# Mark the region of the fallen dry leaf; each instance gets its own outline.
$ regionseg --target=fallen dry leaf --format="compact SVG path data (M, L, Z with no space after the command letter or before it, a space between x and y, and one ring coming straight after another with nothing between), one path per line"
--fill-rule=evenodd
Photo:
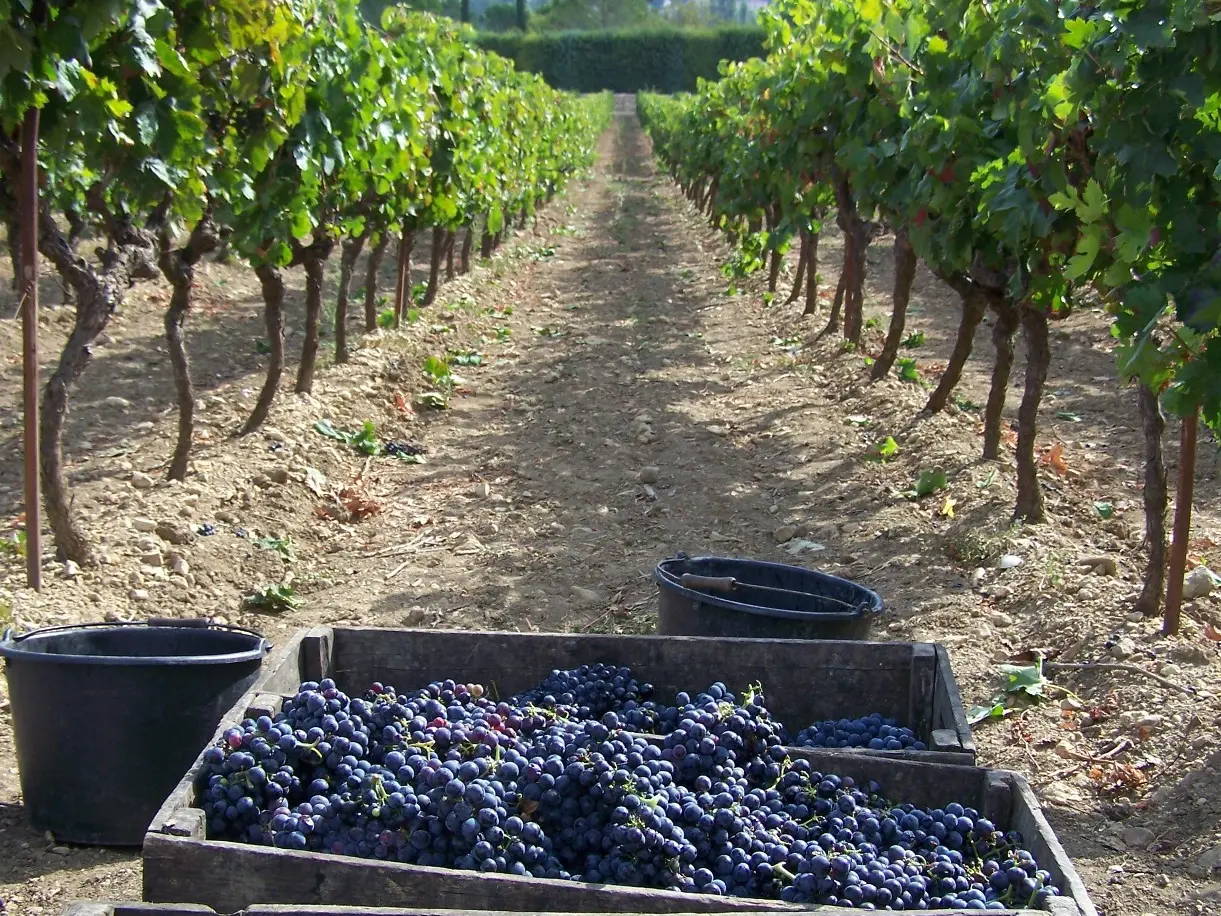
M1068 467L1063 455L1063 444L1056 442L1042 458L1042 463L1046 466L1050 467L1062 476L1068 474Z
M1221 642L1221 633L1211 622L1206 622L1203 629L1204 635L1206 639L1216 642Z
M346 487L338 493L340 501L349 514L352 520L358 520L380 514L383 509L381 504L367 495L365 491L358 487Z

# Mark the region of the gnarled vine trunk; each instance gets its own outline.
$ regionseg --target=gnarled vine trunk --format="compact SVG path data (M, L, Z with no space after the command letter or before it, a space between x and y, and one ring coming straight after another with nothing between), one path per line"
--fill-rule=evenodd
M474 233L474 224L467 226L462 245L459 270L462 274L466 274L470 272L471 268L471 259L473 247Z
M975 333L986 311L986 296L975 284L963 280L956 284L952 284L960 296L962 313L953 350L937 386L926 403L924 412L930 414L939 412L945 408L951 394L961 378L962 372L972 351Z
M264 303L264 321L269 344L269 359L266 378L254 408L238 435L246 435L259 428L267 419L278 388L284 365L284 338L283 303L285 288L281 270L273 265L261 264L254 269L260 282Z
M439 226L433 228L431 244L429 274L426 288L421 305L426 306L431 305L435 300L439 287L441 262L444 254L446 230Z
M845 250L844 265L841 281L844 287L843 301L844 335L851 343L859 345L863 324L863 295L866 267L866 252L872 232L871 224L861 219L846 175L835 168L832 182L837 204L837 222L843 233Z
M806 271L806 279L805 302L802 315L812 315L816 313L818 308L818 256L820 237L820 232L811 232L806 255L807 262Z
M1145 458L1143 495L1148 553L1141 593L1135 605L1137 610L1148 616L1156 616L1159 612L1165 585L1167 553L1166 526L1166 514L1168 502L1167 475L1163 450L1164 421L1157 393L1144 384L1139 382L1138 397L1144 435Z
M792 287L789 295L784 304L788 305L793 303L800 297L804 284L808 253L808 233L802 229L799 238L799 248L797 260L797 267Z
M779 221L779 206L774 205L766 209L769 249L769 256L768 292L774 294L777 288L780 271L783 261L782 255L775 241L774 237Z
M846 265L841 271L827 324L817 337L821 338L837 332L840 327L840 317L848 281Z
M306 276L306 324L301 357L295 387L296 393L311 393L312 384L319 345L321 312L325 279L325 265L334 247L333 239L325 237L299 250L295 262L303 265Z
M184 334L185 321L191 306L195 268L204 255L215 249L219 242L219 236L210 218L206 217L196 224L184 247L174 250L168 234L164 237L159 259L160 269L172 287L171 299L164 318L164 325L174 380L178 409L177 440L167 474L168 479L181 481L186 479L193 437L196 400Z
M996 319L992 336L995 353L989 396L985 409L983 457L986 461L999 458L1002 435L1003 412L1007 396L1009 381L1015 356L1015 335L1020 322L1018 308L1001 297L995 297L991 305Z
M382 231L370 253L366 266L366 278L364 294L364 307L365 329L369 333L376 329L378 316L377 303L377 293L381 266L390 243L391 237L388 231Z
M454 229L447 230L445 241L446 275L446 281L452 281L455 277L456 273L455 254L455 246L457 233Z
M348 304L350 293L351 283L357 260L363 248L368 235L367 231L359 235L347 239L342 243L341 254L339 287L337 293L335 321L335 363L340 364L348 362L347 333Z
M74 517L63 468L62 447L63 429L71 389L90 363L92 344L105 329L123 299L123 290L132 284L136 276L145 276L145 265L155 257L148 240L135 233L105 252L102 269L96 269L76 253L55 222L48 204L44 201L39 212L39 249L74 289L77 302L74 325L54 371L48 379L42 394L40 413L40 468L45 509L60 558L84 565L93 565L93 554L87 538Z
M1020 406L1017 449L1017 496L1014 518L1036 523L1044 521L1044 501L1038 478L1035 451L1037 428L1037 415L1048 373L1050 358L1048 319L1045 312L1023 306L1020 317L1027 354L1024 395Z
M894 250L894 275L892 315L884 345L871 370L871 380L879 380L888 374L896 359L904 334L907 309L916 272L918 260L905 228L901 228L895 233Z
M394 325L396 329L400 327L406 306L406 302L411 298L411 257L414 244L414 233L408 229L404 229L399 241L396 266L396 281L394 301Z

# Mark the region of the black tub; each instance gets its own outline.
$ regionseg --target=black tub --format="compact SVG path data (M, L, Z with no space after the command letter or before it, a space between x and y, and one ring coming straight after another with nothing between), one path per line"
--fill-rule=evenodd
M772 562L716 557L687 557L681 554L658 564L654 574L660 590L658 632L663 635L721 637L862 640L868 638L875 618L884 608L880 595L856 583L817 571Z
M258 633L201 621L167 620L136 624L93 624L45 628L18 637L6 632L0 642L0 656L4 656L24 805L31 823L39 831L51 831L57 840L86 844L139 846L159 806L213 734L222 716L255 681L270 644Z

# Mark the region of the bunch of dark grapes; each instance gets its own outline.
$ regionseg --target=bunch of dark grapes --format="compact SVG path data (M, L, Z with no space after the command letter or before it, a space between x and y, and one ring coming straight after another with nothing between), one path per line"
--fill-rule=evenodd
M415 457L424 455L426 452L426 448L420 445L392 440L386 440L383 444L383 450L385 454L391 457Z
M624 712L624 723L633 730L648 728L651 722L656 733L664 735L663 758L672 761L680 781L686 783L700 775L706 775L714 779L749 778L761 783L779 778L781 762L788 756L783 748L784 729L766 710L761 688L753 686L741 701L723 684L718 682L696 697L693 703L685 693L678 694L673 707L662 707L652 704Z
M443 680L406 694L376 683L361 697L348 697L330 680L304 683L277 716L245 720L205 753L199 792L211 837L420 865L869 909L1002 909L1034 905L1059 892L1014 834L1002 834L976 811L956 804L932 810L888 803L877 786L814 771L808 761L787 757L784 730L769 714L757 685L738 698L719 682L694 698L679 693L673 706L659 705L626 668L598 665L553 672L543 684L506 702L491 700L480 686ZM904 740L894 723L869 717L870 739ZM815 734L857 733L848 722L812 725Z
M803 747L850 748L857 747L878 750L899 750L903 749L926 750L926 746L911 729L900 726L896 719L883 717L876 713L869 716L853 719L827 720L815 723L800 731L792 746Z
M569 670L555 670L538 686L513 698L511 703L520 707L537 707L557 712L571 719L583 720L600 718L607 712L621 708L626 704L636 704L649 700L653 691L651 685L638 683L628 668L598 664L585 665Z

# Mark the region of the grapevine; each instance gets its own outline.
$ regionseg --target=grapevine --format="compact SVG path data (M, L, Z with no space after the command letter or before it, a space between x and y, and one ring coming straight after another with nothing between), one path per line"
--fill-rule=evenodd
M306 322L295 390L310 392L320 343L324 267L337 246L342 260L335 359L345 360L347 304L355 262L367 240L374 244L366 286L366 327L373 327L377 269L389 240L431 226L451 247L458 228L479 225L498 236L511 214L530 215L592 160L593 142L610 118L610 97L564 94L470 43L467 33L447 20L392 7L375 26L361 18L355 0L327 3L310 0L169 0L130 5L111 2L75 3L0 4L0 42L13 49L0 64L0 217L16 238L16 188L22 156L14 132L31 106L41 109L40 163L44 174L38 247L62 278L76 304L75 325L42 395L41 466L47 514L61 557L83 564L93 561L88 539L72 514L62 463L62 429L72 387L86 369L91 349L134 284L163 274L173 289L165 321L179 412L179 430L168 476L183 480L189 469L195 402L185 335L195 269L202 258L220 245L251 263L262 286L269 357L266 381L242 432L260 427L272 408L285 362L283 326L284 269L299 264L306 273ZM83 231L102 240L91 256L79 254L75 244ZM435 245L430 288L435 292L439 246Z
M1119 374L1140 381L1147 442L1146 505L1151 552L1141 609L1153 614L1159 605L1165 548L1165 491L1160 410L1221 428L1221 177L1221 120L1217 115L1221 72L1214 53L1215 16L1206 5L1168 0L1147 4L1116 0L1088 4L1017 0L995 2L880 0L867 2L786 0L767 11L767 59L723 68L723 78L683 97L640 96L637 107L661 159L699 207L745 251L760 223L803 238L799 276L809 292L807 313L815 310L817 224L832 205L845 240L845 261L825 332L842 331L850 343L859 344L864 248L883 225L895 235L896 273L890 329L870 376L884 378L897 357L917 257L962 298L962 318L953 354L925 409L935 413L949 403L982 318L991 311L996 354L984 423L983 458L1000 456L1004 407L1019 329L1026 347L1024 390L1018 417L1016 518L1039 523L1045 515L1035 456L1038 411L1051 361L1049 322L1062 319L1082 296L1100 294L1112 317L1112 333L1122 341Z

